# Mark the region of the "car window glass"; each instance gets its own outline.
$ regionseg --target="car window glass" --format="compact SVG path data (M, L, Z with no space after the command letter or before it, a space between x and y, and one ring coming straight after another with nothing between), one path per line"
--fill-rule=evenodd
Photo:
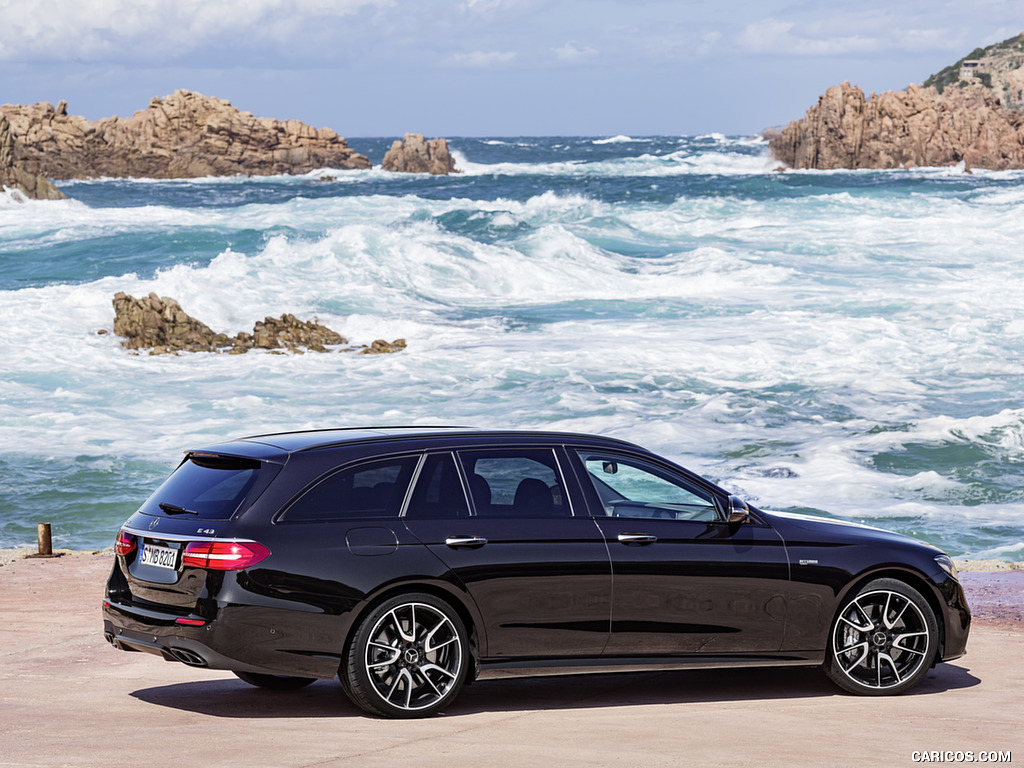
M418 457L408 456L357 465L334 473L319 482L291 505L283 517L286 522L374 517L397 517Z
M255 482L260 470L258 461L225 457L202 456L190 455L145 503L141 509L148 514L158 515L169 514L187 514L197 519L228 519L237 509ZM178 512L166 512L169 507L177 508Z
M469 517L469 509L462 483L452 454L448 453L427 455L404 516L412 518L436 518Z
M553 451L540 449L498 451L462 451L459 455L467 475L476 515L495 517L569 517L571 513L561 476Z
M602 504L606 515L614 517L715 521L719 519L713 496L710 492L688 481L684 477L644 460L612 454L589 452L578 452Z

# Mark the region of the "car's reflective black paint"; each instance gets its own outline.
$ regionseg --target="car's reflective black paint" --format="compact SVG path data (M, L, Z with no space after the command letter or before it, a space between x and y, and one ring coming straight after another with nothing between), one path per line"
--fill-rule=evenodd
M247 438L190 452L174 481L185 490L167 484L126 521L104 601L104 634L116 648L145 651L192 665L231 670L260 685L295 687L288 678L341 678L350 697L369 711L395 716L428 715L449 703L462 683L491 674L542 673L603 669L776 664L822 665L841 686L863 693L900 692L918 680L930 664L964 654L971 617L961 587L930 546L899 535L855 525L739 508L722 489L632 444L588 435L420 428L313 431ZM230 541L252 549L253 565L236 569L211 568L201 552L220 552ZM174 569L142 564L143 545L173 549ZM934 638L916 617L935 614Z

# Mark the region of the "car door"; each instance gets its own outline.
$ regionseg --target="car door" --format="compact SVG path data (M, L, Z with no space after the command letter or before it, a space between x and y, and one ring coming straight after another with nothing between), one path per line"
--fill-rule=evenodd
M558 454L565 455L557 448L527 447L474 449L427 454L402 518L407 528L441 559L473 598L483 619L479 637L484 658L588 656L601 654L608 640L610 624L611 576L607 550L602 533L588 513L575 483L567 483Z
M589 503L608 543L613 571L612 632L605 654L759 653L779 650L784 635L790 567L782 538L772 528L757 520L742 524L725 522L722 511L727 500L721 491L671 465L650 458L614 451L581 449L571 453Z

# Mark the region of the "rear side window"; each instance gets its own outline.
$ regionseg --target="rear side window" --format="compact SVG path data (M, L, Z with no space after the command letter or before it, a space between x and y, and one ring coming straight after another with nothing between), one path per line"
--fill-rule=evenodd
M189 455L185 460L144 504L140 511L149 514L177 515L206 520L217 520L228 519L235 513L255 483L260 471L260 461L228 457Z
M281 518L285 522L310 521L324 521L355 518L377 518L398 517L414 469L418 460L418 456L408 456L360 464L337 471L321 480L290 505Z
M453 456L449 453L428 455L422 468L405 514L409 518L462 518L469 517L469 510L465 493Z
M545 449L463 451L458 454L466 472L476 515L483 517L570 517L571 513L558 465L553 452Z

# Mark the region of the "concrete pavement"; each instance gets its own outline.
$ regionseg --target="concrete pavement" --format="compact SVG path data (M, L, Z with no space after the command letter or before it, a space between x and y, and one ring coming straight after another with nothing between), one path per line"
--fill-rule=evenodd
M641 673L481 682L468 687L445 715L425 720L391 721L367 717L347 701L337 681L320 681L298 692L278 693L252 688L229 673L189 668L148 655L117 652L102 640L99 608L111 555L75 554L52 560L21 560L0 568L0 766L334 766L436 768L460 766L805 766L911 766L916 752L1003 752L1024 763L1024 633L1019 630L1020 600L1015 618L974 625L967 657L936 668L916 691L899 697L863 698L842 694L817 670L771 669Z

